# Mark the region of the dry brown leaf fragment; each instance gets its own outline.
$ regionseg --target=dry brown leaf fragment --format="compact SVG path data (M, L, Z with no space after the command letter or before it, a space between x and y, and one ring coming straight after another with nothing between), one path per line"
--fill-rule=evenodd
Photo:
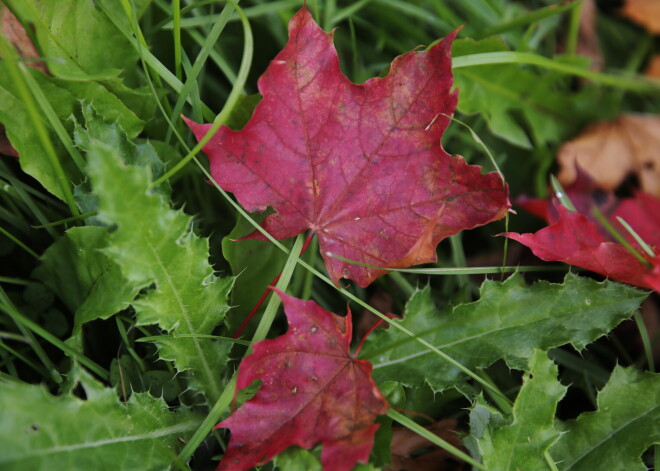
M656 78L660 79L660 54L655 54L657 55L652 56L649 62L645 71L645 75L649 77Z
M17 17L4 5L0 5L0 29L2 33L15 47L21 57L27 59L40 57L40 54L33 43L29 35ZM47 69L44 63L40 61L25 61L28 65L46 74L48 73Z
M653 34L660 34L660 0L625 0L624 5L620 11L621 14L631 20L641 25L646 29Z
M392 459L391 466L384 468L388 471L457 471L463 468L463 462L447 451L439 448L426 439L403 427L393 427L392 432L392 440L391 445ZM464 451L459 436L456 432L457 428L457 423L455 419L442 419L425 428L437 435L452 445Z
M614 191L631 173L637 176L642 190L660 198L660 115L623 115L612 122L598 123L589 127L578 137L566 143L560 148L557 158L561 168L558 177L562 185L568 185L576 179L576 165L583 169L594 181L597 186L606 191Z
M0 154L6 155L14 157L19 157L18 151L12 146L8 139L6 135L5 127L0 123Z

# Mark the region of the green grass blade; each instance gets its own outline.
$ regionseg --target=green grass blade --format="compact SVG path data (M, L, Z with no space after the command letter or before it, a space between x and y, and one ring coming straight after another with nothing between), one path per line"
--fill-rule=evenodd
M14 48L7 40L4 35L0 35L0 56L4 57L7 65L8 71L14 83L30 117L34 126L36 135L44 149L48 160L56 174L64 199L73 215L79 215L79 210L74 200L69 181L59 160L59 158L51 141L46 128L41 119L40 112L35 102L34 98L27 87L25 77L30 74L25 65L16 61L17 54Z
M233 9L238 9L238 3L231 0L226 0L227 4L219 15L210 32L208 33L200 51L195 60L190 71L186 73L186 80L171 114L169 119L173 122L178 118L186 101L197 86L197 81L200 73L213 48L214 48L228 21ZM242 11L238 13L243 21L243 27L249 30L244 41L244 48L243 57L245 57L248 48L252 49L252 44L248 43L247 36L252 34L248 24L246 28L247 19ZM241 84L238 78L233 87L235 89L240 86L239 94L244 89L245 78ZM171 136L171 131L169 131L165 141L169 141ZM250 52L250 65L251 59L252 52Z
M243 55L237 79L221 111L215 118L211 127L204 136L186 156L182 159L167 172L153 183L152 187L156 187L161 183L168 180L188 163L213 137L219 128L225 123L244 88L251 65L254 48L252 32L248 19L243 12L233 0L225 0L234 7L241 17L244 34L244 44Z
M22 249L36 259L40 256L33 250L25 244L19 239L0 226L0 233L8 238L16 244Z
M487 468L482 464L476 461L471 457L452 445L415 422L394 409L389 409L387 415L389 417L420 436L428 440L435 445L445 450L455 456L463 460L477 469L487 471Z
M0 286L0 306L14 321L18 325L22 325L71 357L94 372L101 378L107 381L110 377L109 372L77 351L36 323L25 316L16 309L11 302L5 291ZM59 377L59 374L50 360L47 360L45 364L50 366L51 373ZM35 349L38 345L36 342L31 342ZM44 358L48 358L43 352Z
M655 257L655 253L652 249L626 221L622 217L617 216L617 220L633 237L637 242L650 257Z
M478 33L476 39L481 39L493 35L502 33L518 27L527 25L564 12L575 9L581 5L584 0L572 0L558 4L551 5L532 11L500 24L496 25Z
M174 60L175 66L175 76L180 80L182 79L181 70L181 13L180 0L172 0L173 33Z
M535 65L562 73L586 78L598 84L606 85L621 89L642 93L646 92L653 93L660 93L660 82L637 76L628 76L600 73L570 64L531 53L508 51L502 51L468 55L454 58L452 64L453 69L485 65L504 64L509 64L513 63Z
M217 423L230 404L234 396L236 384L236 372L231 379L214 405L209 413L179 455L182 460L187 461ZM270 299L250 344L252 345L257 342L263 340L266 336L271 326L278 308L281 303L279 296L273 294ZM280 291L285 291L290 282L292 274L299 259L299 255L305 239L301 233L297 238L282 271L282 274L276 286ZM245 356L249 354L252 349L248 349Z

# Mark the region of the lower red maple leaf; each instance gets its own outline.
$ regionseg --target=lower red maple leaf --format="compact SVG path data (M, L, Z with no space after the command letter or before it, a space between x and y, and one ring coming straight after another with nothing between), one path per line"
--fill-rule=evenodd
M638 193L635 197L619 200L612 194L596 190L588 181L581 179L565 191L576 207L578 212L570 211L555 200L544 207L543 200L524 200L521 205L535 214L544 217L551 225L532 234L506 233L502 234L529 247L536 256L546 261L559 261L595 272L615 280L660 291L660 257L647 254L631 234L618 221L617 216L626 221L645 242L653 248L660 246L660 199L648 194ZM614 241L613 236L592 217L591 210L596 206L611 224L637 251L644 261L634 255L623 245Z
M374 435L379 426L373 420L379 415L385 414L389 405L371 377L372 366L368 361L355 359L349 350L352 328L350 310L346 317L337 316L325 310L312 301L303 301L277 291L282 299L289 324L289 330L285 335L271 340L265 340L254 345L254 352L240 364L237 381L237 389L245 388L256 380L262 380L262 385L254 397L244 404L227 419L218 424L216 428L229 428L232 432L226 453L217 470L245 470L268 461L289 446L295 445L308 449L320 442L323 446L321 458L324 471L349 471L358 462L366 462L373 446Z

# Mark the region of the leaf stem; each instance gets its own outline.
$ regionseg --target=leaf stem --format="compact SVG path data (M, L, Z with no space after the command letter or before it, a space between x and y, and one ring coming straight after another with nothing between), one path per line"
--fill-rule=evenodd
M272 287L277 284L280 279L282 275L281 271L271 282L265 290L253 308L248 314L237 330L233 336L234 339L237 339L241 334L268 296L272 291ZM302 256L308 247L312 239L314 234L310 232L303 245L298 256Z
M40 225L34 225L30 227L37 229L44 229L61 225L65 224L69 222L73 222L97 215L99 213L96 211L92 211L75 216Z
M551 471L558 471L558 469L554 460L550 454L548 450L546 450L543 455L543 456Z

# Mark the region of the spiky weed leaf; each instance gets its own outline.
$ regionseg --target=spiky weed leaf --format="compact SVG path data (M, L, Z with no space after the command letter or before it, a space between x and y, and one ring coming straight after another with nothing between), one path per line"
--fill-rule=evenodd
M435 306L428 287L416 292L408 302L405 316L401 323L470 369L486 367L503 358L510 367L525 370L536 348L544 350L569 343L579 350L608 332L621 321L630 317L648 294L627 285L608 281L600 282L568 273L562 285L542 281L528 286L520 275L515 275L503 282L485 281L481 289L481 299L475 302L456 306L452 312L441 312ZM368 339L361 357L374 363L374 376L378 382L390 380L399 381L409 386L418 386L427 382L434 390L442 390L462 383L460 372L449 364L441 362L429 350L391 328L389 332L380 332Z
M140 285L145 291L133 303L139 324L155 324L170 334L157 341L160 358L173 361L178 371L191 370L191 388L204 393L212 403L221 393L221 369L226 360L229 344L208 337L223 320L228 307L227 297L234 278L217 279L208 261L209 253L208 240L195 235L191 227L192 219L180 210L173 210L162 194L148 190L153 178L148 167L126 166L111 148L95 141L88 152L89 164L88 170L94 191L99 198L100 218L116 227L110 238L106 251L120 266L123 274L130 282Z
M15 382L0 382L0 468L7 471L28 469L53 471L77 469L114 470L158 470L168 468L176 452L199 425L201 418L183 407L172 413L165 402L146 393L134 393L125 404L119 401L113 389L104 387L82 369L74 368L71 373L72 386L79 385L84 393L84 400L70 391L58 396L51 395L44 386Z

